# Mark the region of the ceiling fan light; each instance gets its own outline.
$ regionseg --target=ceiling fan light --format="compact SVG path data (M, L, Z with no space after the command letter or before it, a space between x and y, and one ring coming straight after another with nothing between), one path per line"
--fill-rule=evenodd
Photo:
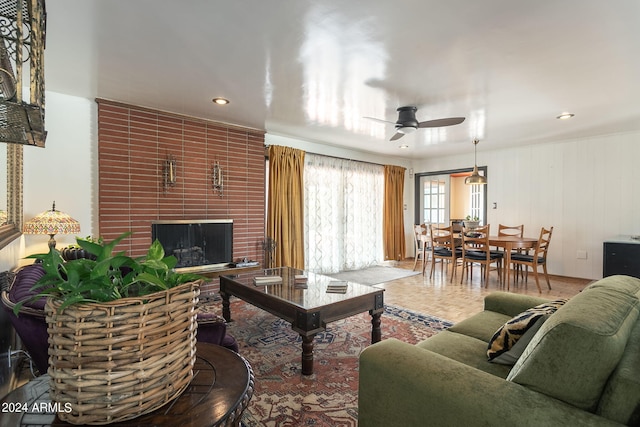
M414 132L418 129L415 127L409 126L405 126L403 127L399 127L397 130L397 132L404 134L409 134Z

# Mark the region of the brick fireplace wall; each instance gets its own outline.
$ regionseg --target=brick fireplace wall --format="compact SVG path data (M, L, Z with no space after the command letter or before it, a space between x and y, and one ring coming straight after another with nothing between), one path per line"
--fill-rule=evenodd
M143 255L151 242L151 221L156 220L191 219L234 219L233 259L246 257L263 263L264 254L261 247L265 234L265 177L264 132L105 100L98 100L99 221L99 235L110 241L126 231L132 231L133 235L118 246L118 250L125 250L133 256ZM165 188L163 181L164 163L170 155L177 160L177 181L174 186ZM212 188L212 170L216 161L223 171L224 185L222 196Z

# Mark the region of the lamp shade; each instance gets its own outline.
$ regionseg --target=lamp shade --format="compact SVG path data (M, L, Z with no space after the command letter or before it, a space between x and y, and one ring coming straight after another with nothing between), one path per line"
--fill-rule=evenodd
M468 185L478 185L487 184L487 180L485 176L480 175L476 165L474 165L474 168L471 175L466 177L465 180L465 184Z
M55 201L52 208L53 209L43 212L30 220L24 223L23 228L23 233L28 234L46 234L51 236L50 245L53 244L55 247L55 240L53 240L53 236L57 234L72 234L80 232L80 226L79 222L68 215L68 214L55 210Z
M474 147L474 167L471 175L465 178L465 185L483 185L487 184L487 178L479 174L477 166L477 145L479 142L478 138L473 141Z

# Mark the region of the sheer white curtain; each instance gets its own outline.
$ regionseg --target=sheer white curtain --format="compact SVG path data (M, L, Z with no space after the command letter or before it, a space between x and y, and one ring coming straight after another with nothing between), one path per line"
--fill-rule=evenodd
M304 181L305 260L305 269L320 273L334 273L340 271L358 269L377 264L383 261L383 216L384 170L383 166L361 162L310 154L305 156Z

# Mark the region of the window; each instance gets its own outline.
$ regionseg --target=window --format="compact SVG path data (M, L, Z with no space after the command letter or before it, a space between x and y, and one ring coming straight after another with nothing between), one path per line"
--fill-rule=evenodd
M481 224L485 224L484 211L484 185L471 185L470 192L470 213L471 217L475 217L479 218Z
M423 182L423 219L424 223L445 223L446 213L446 182L435 179L430 179Z

